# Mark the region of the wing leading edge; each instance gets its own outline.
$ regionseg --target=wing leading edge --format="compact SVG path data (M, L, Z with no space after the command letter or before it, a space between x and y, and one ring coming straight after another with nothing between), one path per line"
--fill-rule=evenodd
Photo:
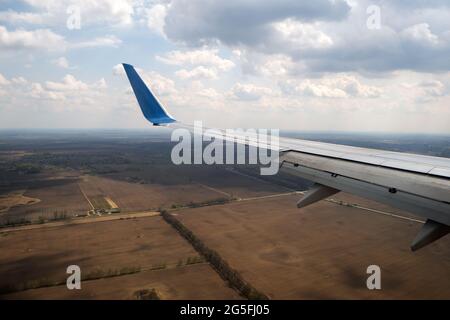
M282 169L296 175L314 182L314 187L296 204L300 208L312 204L340 191L346 192L387 204L412 213L424 218L425 222L423 227L410 246L413 251L421 248L444 236L450 232L450 159L339 145L310 141L286 138L280 138L280 164ZM131 65L124 64L124 68L145 118L155 125L168 124L176 122L164 109L159 103ZM234 136L229 138L225 135L224 139L267 149L267 145L261 145L245 136L241 138ZM193 129L191 126L177 122L177 126Z

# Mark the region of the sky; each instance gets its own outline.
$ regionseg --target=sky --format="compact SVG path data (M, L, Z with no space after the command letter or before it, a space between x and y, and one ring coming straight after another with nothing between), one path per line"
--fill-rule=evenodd
M125 62L134 65L157 97L176 119L186 122L203 120L205 126L225 128L274 128L287 130L450 133L450 0L314 0L232 0L222 1L200 0L0 0L0 128L146 128L150 126L142 116L121 65Z

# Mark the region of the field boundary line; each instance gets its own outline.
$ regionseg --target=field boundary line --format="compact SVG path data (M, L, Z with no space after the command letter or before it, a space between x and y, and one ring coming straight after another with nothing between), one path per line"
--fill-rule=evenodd
M137 218L142 218L149 217L160 216L160 212L156 211L144 211L140 212L121 214L115 214L99 216L82 217L64 220L65 221L57 221L41 223L30 224L13 227L0 228L0 233L4 233L31 230L45 228L51 228L72 225L80 225L90 223L100 222L104 222Z
M81 282L86 282L99 280L118 277L127 276L149 271L154 271L154 272L174 269L179 268L189 267L199 265L210 265L209 261L201 261L187 264L179 265L175 263L161 267L157 265L140 268L126 272L117 274L107 274L103 276L99 276L97 277L93 276L92 278L81 279ZM58 287L66 285L66 280L61 280L59 281L57 280L52 283L44 284L40 286L14 290L14 289L8 292L0 293L0 297L10 294L31 290L35 290L53 287Z
M77 183L78 186L85 199L86 199L89 204L91 208L91 210L95 210L95 208L92 203L87 196L83 190L80 184L81 183Z

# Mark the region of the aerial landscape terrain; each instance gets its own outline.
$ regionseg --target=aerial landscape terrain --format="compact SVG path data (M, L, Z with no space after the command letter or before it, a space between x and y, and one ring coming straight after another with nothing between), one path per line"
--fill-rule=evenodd
M328 312L332 317L390 315L397 304L403 318L440 312L435 307L443 304L442 314L448 313L450 297L450 0L222 0L0 0L0 303L3 313L19 317L21 311L61 318L92 316L97 306L102 318L123 313L123 317L164 315L163 319L227 318L284 319L303 316L309 307L317 318Z
M450 299L450 237L445 237L424 249L414 253L409 250L409 244L423 223L421 219L401 210L344 193L340 193L306 208L298 209L295 204L312 184L281 171L277 176L259 176L258 167L249 165L174 165L170 160L171 142L168 130L2 130L0 139L0 299L266 299ZM363 134L285 132L287 136L382 149L449 157L448 136L431 136ZM366 286L366 267L375 264L382 268L382 290L369 291ZM82 272L82 290L68 290L66 286L68 265L79 265Z

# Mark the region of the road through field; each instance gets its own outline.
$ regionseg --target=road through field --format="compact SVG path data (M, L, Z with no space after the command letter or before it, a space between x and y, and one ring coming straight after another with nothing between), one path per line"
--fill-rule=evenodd
M420 223L424 224L424 221L389 212L371 208L366 207L356 204L351 204L333 199L331 198L324 200L330 202L340 205L354 207L363 210L364 213L372 213L379 214L395 218L406 220L413 222ZM253 197L239 198L232 200L232 202L237 201L237 202L242 201L248 201L280 197L288 196L296 194L300 194L304 195L306 191L300 191L292 190L291 192L279 193L269 195L259 196ZM200 185L203 187L222 194L228 195L228 194L216 188L211 187L203 184ZM248 177L260 180L260 179L230 169L229 171L233 172L237 174L248 176Z
M72 225L108 221L124 219L128 219L146 217L158 216L161 214L157 211L142 211L144 212L139 212L107 215L90 217L77 218L61 221L56 221L39 224L33 224L13 227L1 228L0 233L19 231L56 227L68 225ZM366 207L355 204L350 204L330 198L325 200L326 201L331 202L338 205L354 207L355 208L361 209L361 213L370 213L379 214L394 218L406 220L417 223L424 223L424 221L381 210ZM270 198L283 197L298 194L304 194L306 191L291 191L293 192L280 193L268 195L234 199L229 202L253 201ZM222 194L226 193L217 189L202 184L201 186L215 191ZM183 206L173 210L168 211L175 211L189 208L189 206Z
M82 224L98 222L112 221L115 220L127 219L158 216L161 214L156 211L145 211L143 212L130 213L122 214L118 214L106 215L94 217L93 216L89 217L77 218L60 221L49 222L40 224L34 224L15 227L11 227L5 228L0 229L0 233L30 230L44 228L49 228L62 226Z

